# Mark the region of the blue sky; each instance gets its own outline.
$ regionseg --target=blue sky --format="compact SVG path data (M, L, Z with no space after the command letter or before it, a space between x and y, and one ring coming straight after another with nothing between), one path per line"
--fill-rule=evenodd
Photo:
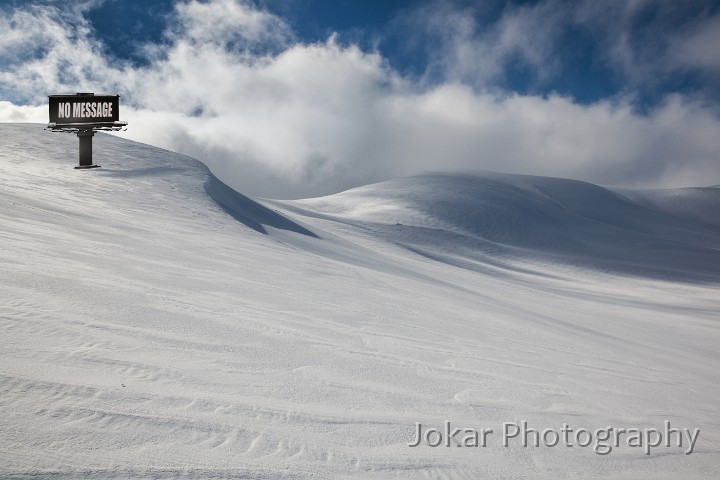
M719 181L720 146L712 130L720 125L720 2L691 0L466 1L238 0L186 1L94 0L70 2L0 1L0 121L43 121L45 96L52 92L99 91L120 93L130 125L126 136L198 157L237 188L259 195L286 197L324 194L364 183L430 169L479 168L570 177L605 183L651 186L674 186ZM224 140L233 137L233 149Z

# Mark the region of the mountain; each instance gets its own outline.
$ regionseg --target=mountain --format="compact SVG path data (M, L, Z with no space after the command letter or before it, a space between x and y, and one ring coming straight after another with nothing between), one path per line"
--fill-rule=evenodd
M482 262L489 257L520 260L526 262L545 261L645 276L679 278L716 282L720 273L718 257L720 240L720 188L696 188L665 191L619 191L576 180L485 172L464 172L460 173L430 173L378 183L327 197L289 203L295 213L347 223L371 229L384 239L438 259L455 263L458 256Z
M77 137L42 131L42 125L2 124L0 130L0 466L2 478L600 478L711 478L720 474L720 429L717 374L720 307L719 188L664 190L614 189L571 180L480 172L430 173L383 182L320 198L291 201L255 200L231 189L195 159L101 133L94 137L95 170L77 170ZM682 447L653 447L650 456L623 441L605 456L587 446L523 447L517 438L502 446L502 423L524 421L534 428L663 428L666 419L676 428L701 429L691 455ZM428 427L493 428L486 447L409 447L418 423Z

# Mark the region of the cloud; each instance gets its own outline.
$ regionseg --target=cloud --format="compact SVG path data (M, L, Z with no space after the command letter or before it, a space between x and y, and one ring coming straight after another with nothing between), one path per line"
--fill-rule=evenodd
M68 2L71 4L61 9L50 5L30 5L25 9L17 8L0 16L0 66L0 94L5 98L36 103L45 99L49 92L77 91L78 86L82 86L88 91L116 88L117 84L113 79L118 78L116 69L109 66L97 42L93 41L91 28L81 13L91 4Z
M424 76L432 82L438 77L447 81L464 83L479 88L501 84L507 79L507 65L512 62L520 63L532 70L536 81L543 82L558 71L559 65L557 57L553 55L564 25L567 21L568 11L553 0L538 3L507 8L496 22L488 23L485 19L486 13L478 10L479 6L458 6L456 2L443 1L427 3L397 22L404 34L409 35L412 42L425 46L429 62Z
M688 0L681 2L670 0L646 0L597 2L592 0L581 0L575 9L568 11L573 23L591 33L599 43L604 60L623 78L629 88L646 89L661 87L666 82L673 82L673 76L701 73L703 83L711 89L717 89L718 75L720 71L720 56L715 47L720 39L720 15L710 2L703 0Z
M31 123L40 123L47 122L48 114L48 110L47 106L38 106L16 105L8 101L0 100L0 121L4 122Z
M354 45L340 45L333 36L320 44L302 44L282 19L248 4L227 0L179 3L163 44L152 46L148 65L133 66L102 54L89 24L52 6L37 6L0 17L0 46L11 38L13 47L3 50L0 94L14 102L0 101L0 121L46 121L46 107L39 106L46 92L115 91L123 95L122 118L131 124L123 136L200 158L224 181L244 193L266 197L287 198L321 195L379 180L421 171L474 168L575 178L601 183L652 186L702 185L720 183L718 117L706 103L677 95L669 97L646 115L637 113L628 98L617 98L581 106L568 97L512 94L497 88L484 88L479 79L502 75L502 63L508 55L521 55L528 63L553 75L552 46L558 39L555 27L541 28L546 21L558 25L557 13L546 5L508 10L490 30L501 37L478 33L477 21L455 16L457 31L441 48L452 60L442 67L443 80L432 83L400 75L378 52L367 52ZM454 71L477 51L476 64ZM530 31L539 31L537 44L531 44ZM23 50L37 53L27 58L16 55Z
M180 3L176 6L176 19L177 23L172 35L176 41L190 42L198 45L208 43L238 52L260 45L286 45L293 37L292 31L280 18L263 11L253 9L233 0L216 0L208 3L202 3L195 1Z
M688 67L702 70L711 74L717 78L720 73L720 36L720 14L716 14L672 38L670 47L672 63L678 68Z

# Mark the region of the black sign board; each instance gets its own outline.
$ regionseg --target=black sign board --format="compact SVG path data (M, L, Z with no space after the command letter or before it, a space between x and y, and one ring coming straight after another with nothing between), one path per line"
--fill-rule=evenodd
M119 95L106 95L78 94L76 95L49 95L49 116L50 122L59 126L67 124L82 124L113 123L119 121Z
M119 95L96 95L92 93L78 93L74 95L49 95L49 116L50 122L46 129L55 132L76 133L79 139L79 166L75 167L82 169L99 167L92 163L92 138L96 131L115 131L122 130L127 126L127 122L119 121Z

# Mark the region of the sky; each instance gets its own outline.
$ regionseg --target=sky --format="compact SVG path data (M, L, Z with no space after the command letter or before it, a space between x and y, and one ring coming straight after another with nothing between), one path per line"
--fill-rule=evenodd
M654 188L720 185L720 2L705 0L579 0L575 1L367 0L234 0L184 1L94 0L58 2L0 0L0 122L48 122L47 94L91 92L121 94L121 119L130 122L124 137L197 157L225 182L245 194L269 198L298 198L329 194L368 183L425 171L476 169L571 178L602 184Z

